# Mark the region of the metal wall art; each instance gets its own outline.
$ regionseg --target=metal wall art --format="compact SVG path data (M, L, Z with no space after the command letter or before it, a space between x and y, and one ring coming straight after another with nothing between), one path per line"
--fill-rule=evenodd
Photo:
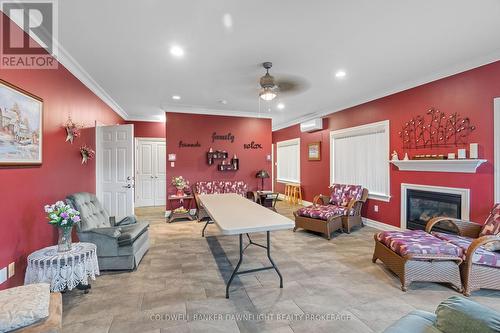
M460 116L457 112L447 115L445 113L434 108L430 108L424 116L420 115L413 118L409 121L405 123L399 134L403 141L403 149L409 149L428 148L437 147L456 146L467 145L469 140L470 133L475 130L475 126L472 125L469 118Z

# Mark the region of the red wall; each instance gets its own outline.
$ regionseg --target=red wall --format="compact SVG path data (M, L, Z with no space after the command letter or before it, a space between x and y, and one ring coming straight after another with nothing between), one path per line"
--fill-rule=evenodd
M249 186L249 191L261 186L260 179L256 179L255 175L258 170L264 169L271 173L271 162L266 160L266 155L271 154L272 127L270 119L189 114L175 113L166 113L166 130L167 154L173 153L177 155L174 169L167 161L167 192L171 193L176 191L170 184L171 177L181 175L193 184L197 181L216 180L244 180ZM230 159L235 153L239 159L240 167L239 171L217 171L216 164L208 165L206 155L211 146L214 150L227 150ZM212 142L212 135L215 132L222 135L231 132L235 137L234 143L226 141L218 141ZM179 140L188 143L200 143L201 147L191 148L179 148ZM263 149L244 149L242 145L253 142L262 144ZM265 183L266 188L271 188L271 182L268 178Z
M483 223L494 202L493 149L493 99L500 96L500 61L492 64L484 66L354 107L327 116L324 120L325 130L313 133L300 133L298 124L293 126L273 132L273 143L297 137L301 137L301 182L306 200L311 201L316 194L328 192L330 163L329 148L329 131L390 119L390 151L397 150L401 159L405 152L402 147L402 141L398 134L403 124L414 116L424 114L430 107L434 107L448 114L456 112L469 117L476 130L470 135L470 142L480 143L480 157L489 161L479 167L477 174L398 171L396 166L390 166L391 193L392 197L389 202L369 200L362 215L377 221L396 226L400 226L400 183L407 183L468 188L471 190L471 220ZM315 141L322 141L322 161L307 161L307 144ZM457 148L452 147L445 149L423 150L408 150L410 156L421 153L439 153L456 152ZM283 191L282 184L277 183L277 190ZM379 213L374 212L374 205L379 205Z
M0 78L26 90L42 98L44 102L43 155L43 165L36 167L4 167L0 169L0 267L4 267L13 261L17 264L14 277L0 285L0 289L23 284L27 255L33 251L57 243L57 230L48 224L43 211L44 205L65 198L68 194L79 191L95 192L95 164L92 160L86 165L82 165L79 147L84 144L95 147L94 121L109 125L123 122L123 120L61 65L58 70L0 70ZM63 126L69 114L76 123L84 124L88 128L83 131L83 135L72 144L65 142L66 134Z
M146 138L165 138L165 130L166 130L164 122L159 122L137 121L126 121L126 124L134 124L134 137L139 138L139 137Z

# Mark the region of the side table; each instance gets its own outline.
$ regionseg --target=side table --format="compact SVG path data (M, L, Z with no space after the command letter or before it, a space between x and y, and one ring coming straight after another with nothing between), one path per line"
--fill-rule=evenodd
M168 223L170 223L177 219L188 219L192 221L193 219L193 215L191 215L190 211L192 203L194 196L190 195L179 196L175 195L169 195L168 199L170 203L170 207L172 207L172 202L174 201L178 201L182 208L185 200L187 205L186 210L188 211L184 212L176 212L172 209L171 213L167 220Z
M95 280L96 275L100 275L95 244L81 242L72 244L72 249L65 252L57 252L57 246L47 247L36 251L30 254L27 259L28 263L25 276L25 284L42 283L50 283L50 291L59 292L76 288L82 290L87 294L90 287L89 278Z

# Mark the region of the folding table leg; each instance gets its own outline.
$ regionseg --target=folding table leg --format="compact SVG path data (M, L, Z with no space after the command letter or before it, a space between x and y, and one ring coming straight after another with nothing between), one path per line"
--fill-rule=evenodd
M235 268L232 273L228 282L226 286L226 298L229 298L229 289L232 282L234 278L237 273L240 266L242 262L243 254L243 235L241 234L239 234L239 260Z

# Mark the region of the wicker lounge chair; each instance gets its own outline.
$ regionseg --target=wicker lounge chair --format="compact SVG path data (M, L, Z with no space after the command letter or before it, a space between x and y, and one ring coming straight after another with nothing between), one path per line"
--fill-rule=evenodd
M330 234L337 230L343 230L349 234L353 226L360 225L362 226L361 209L367 198L368 194L368 190L356 185L349 185L335 184L330 187L332 192L330 196L319 195L314 198L312 206L304 207L294 212L295 220L295 226L293 230L295 231L299 228L323 233L328 240L332 239Z
M485 224L481 225L476 223L445 217L437 217L429 221L426 227L426 232L431 232L434 236L447 241L460 247L464 250L464 261L461 266L462 281L464 285L464 295L468 296L474 291L483 288L500 290L500 251L490 251L483 246L495 242L500 245L500 204L496 204L492 210ZM446 221L450 222L457 228L458 235L447 234L436 232L432 232L432 228L442 221Z
M399 277L402 291L406 291L410 283L414 281L440 282L449 283L458 291L462 291L462 287L459 266L462 262L463 250L456 246L445 241L439 239L421 230L407 230L403 231L386 231L375 234L375 248L372 260L373 264L378 259L382 261L387 267Z

